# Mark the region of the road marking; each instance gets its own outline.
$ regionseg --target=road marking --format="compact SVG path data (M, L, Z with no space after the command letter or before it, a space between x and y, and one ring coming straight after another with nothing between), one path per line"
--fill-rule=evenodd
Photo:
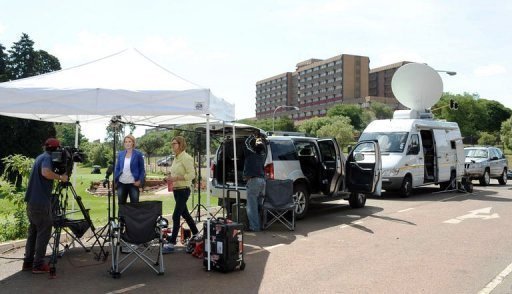
M406 209L400 210L397 212L404 212L409 211L415 209L413 208L408 208Z
M483 289L478 292L478 294L488 294L496 288L499 284L503 282L504 278L506 278L512 271L512 263L511 263L499 274L488 284Z
M127 292L135 289L140 288L145 286L145 284L138 284L125 288L121 289L112 291L113 292L108 292L105 294L118 294Z
M469 211L471 213L464 215L460 216L453 219L451 219L444 221L444 223L457 224L467 219L481 219L486 220L499 218L499 214L495 213L491 214L492 207L487 207L485 208Z
M340 229L342 229L353 226L354 225L359 225L363 223L364 222L359 220L348 224L344 224L340 226Z
M265 247L257 246L256 245L244 244L244 246L255 248L257 248L256 250L246 253L246 255L250 255L258 253L265 251L269 251L277 247L278 247L286 245L284 243L280 243L275 245Z

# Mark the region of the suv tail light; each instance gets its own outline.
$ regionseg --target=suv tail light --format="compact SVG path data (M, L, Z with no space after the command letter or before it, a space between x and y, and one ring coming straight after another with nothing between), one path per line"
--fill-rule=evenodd
M215 174L215 163L212 163L211 165L210 174L210 178L214 178Z
M271 164L266 165L264 170L265 172L265 177L269 179L274 179L274 168L273 163L269 163Z

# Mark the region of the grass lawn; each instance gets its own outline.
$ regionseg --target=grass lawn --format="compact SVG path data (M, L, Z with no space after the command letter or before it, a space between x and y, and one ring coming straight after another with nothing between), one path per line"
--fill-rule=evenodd
M108 196L98 196L90 194L87 190L90 186L92 182L102 181L105 177L103 168L102 174L90 174L91 168L87 167L78 167L76 174L70 180L77 194L81 199L86 209L89 209L90 216L96 228L100 228L107 223L108 217ZM175 205L174 198L170 195L157 195L153 192L145 192L140 194L140 201L155 200L159 200L163 202L163 215L171 215ZM7 200L0 198L0 225L12 218L13 204ZM69 210L73 207L77 211L68 217L72 219L82 219L83 217L79 210L79 206L74 199L71 189L68 188L67 193ZM198 198L196 193L188 199L188 208L192 209L193 205L197 204ZM201 203L206 205L206 192L201 192ZM149 174L148 177L163 177L163 174ZM212 198L212 205L216 205L216 199ZM117 201L116 206L117 209Z

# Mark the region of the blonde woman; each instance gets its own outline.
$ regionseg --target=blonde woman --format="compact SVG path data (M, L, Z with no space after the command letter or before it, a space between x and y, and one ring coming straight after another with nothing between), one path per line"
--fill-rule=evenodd
M193 180L195 177L194 162L192 157L185 151L187 146L185 138L181 136L177 136L171 140L171 147L175 156L170 169L170 174L167 180L172 182L174 198L176 203L172 217L173 221L173 227L171 236L168 240L168 244L164 244L163 253L170 253L174 251L174 246L176 243L177 236L180 226L181 217L183 217L187 223L193 235L197 235L198 231L197 227L187 208L187 202L191 192L190 188Z
M117 190L119 204L123 204L127 202L128 194L130 198L130 203L135 203L139 201L139 188L140 188L145 175L145 171L143 154L138 150L135 149L136 143L136 138L131 134L124 137L123 144L125 150L119 152L114 173Z

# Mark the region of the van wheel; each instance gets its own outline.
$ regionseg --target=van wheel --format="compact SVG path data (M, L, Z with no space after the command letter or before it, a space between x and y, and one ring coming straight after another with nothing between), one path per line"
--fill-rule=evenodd
M300 219L304 218L307 212L309 205L310 197L309 192L306 187L302 184L297 184L299 185L294 185L294 193L293 198L296 205L295 208L295 215L296 219Z
M490 183L490 174L488 169L486 169L483 176L479 179L480 185L484 186L488 186Z
M402 185L400 189L400 197L404 198L409 197L412 193L412 180L410 176L405 176Z
M364 207L366 202L366 194L362 193L352 192L349 197L349 203L350 207L355 209Z
M502 174L500 178L498 180L499 184L502 185L506 185L507 183L507 171L508 170L504 169Z

